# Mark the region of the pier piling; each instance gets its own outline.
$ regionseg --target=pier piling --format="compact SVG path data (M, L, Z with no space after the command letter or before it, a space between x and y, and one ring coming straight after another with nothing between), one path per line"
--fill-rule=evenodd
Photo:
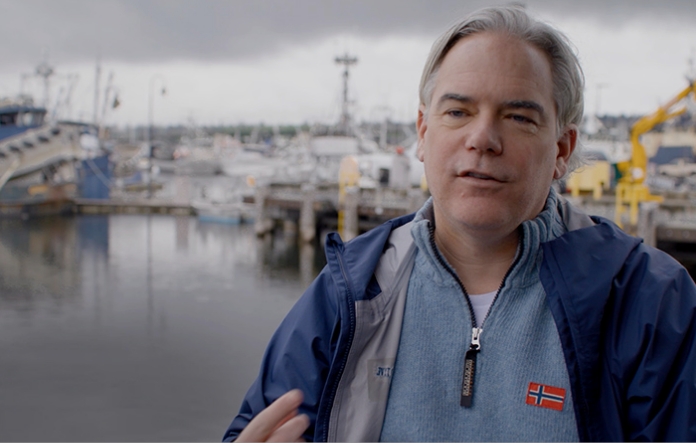
M266 200L269 194L269 188L265 186L258 186L255 191L254 203L256 207L255 226L255 231L258 236L262 236L271 230L273 225L273 221L268 216L266 209Z
M358 236L358 218L359 196L359 188L355 186L350 186L345 188L345 194L343 206L343 232L340 233L343 240L348 241Z
M659 202L642 202L639 206L639 215L637 227L637 236L642 238L647 245L655 247L656 245L656 214L659 207Z
M316 185L309 183L304 183L301 188L303 198L300 213L300 237L303 242L308 243L313 241L316 235L316 216L314 208L314 204L316 191Z

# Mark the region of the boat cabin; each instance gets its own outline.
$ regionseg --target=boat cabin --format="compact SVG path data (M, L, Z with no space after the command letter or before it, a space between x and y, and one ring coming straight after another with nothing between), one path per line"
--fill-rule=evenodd
M43 125L47 109L30 106L13 104L13 105L0 106L0 140L20 134L30 129L34 129Z

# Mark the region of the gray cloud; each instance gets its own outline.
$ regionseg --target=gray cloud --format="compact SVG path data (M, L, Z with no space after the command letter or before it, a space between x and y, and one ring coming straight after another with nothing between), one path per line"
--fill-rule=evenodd
M3 18L3 25L0 29L0 58L5 66L35 64L41 57L42 50L48 49L51 60L61 64L72 62L93 61L97 54L110 61L153 63L172 60L219 61L246 58L272 53L288 45L302 44L338 33L350 33L365 36L435 34L442 30L453 18L490 3L484 0L351 0L201 0L197 1L165 0L0 0L0 14ZM569 0L527 0L530 9L560 19L574 17L599 23L604 26L620 27L626 23L638 20L649 26L653 24L691 24L696 16L696 2L689 0L674 0L662 3L643 0L586 0L581 3Z

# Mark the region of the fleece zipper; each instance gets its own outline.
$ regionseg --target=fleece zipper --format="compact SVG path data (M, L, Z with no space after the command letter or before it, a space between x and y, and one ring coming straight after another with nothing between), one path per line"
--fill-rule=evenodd
M472 325L472 334L470 346L466 353L463 368L462 382L460 402L460 406L468 408L472 406L473 402L473 392L476 370L476 362L478 353L482 350L480 341L483 330L483 326L505 283L512 270L519 260L521 248L519 248L511 265L508 269L484 318L480 327L478 326L471 301L469 295L459 277L456 273L445 261L441 255L435 241L433 224L429 222L428 224L430 245L438 262L455 280L458 284L463 294L468 306ZM520 228L520 245L524 240L524 233Z

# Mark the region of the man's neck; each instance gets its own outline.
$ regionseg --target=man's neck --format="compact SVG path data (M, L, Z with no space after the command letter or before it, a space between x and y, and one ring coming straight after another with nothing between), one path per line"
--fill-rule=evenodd
M516 228L506 233L493 233L469 232L463 229L457 230L450 229L444 222L435 228L435 241L439 250L453 267L467 292L472 295L480 294L495 291L499 288L514 259L519 241L519 234Z

